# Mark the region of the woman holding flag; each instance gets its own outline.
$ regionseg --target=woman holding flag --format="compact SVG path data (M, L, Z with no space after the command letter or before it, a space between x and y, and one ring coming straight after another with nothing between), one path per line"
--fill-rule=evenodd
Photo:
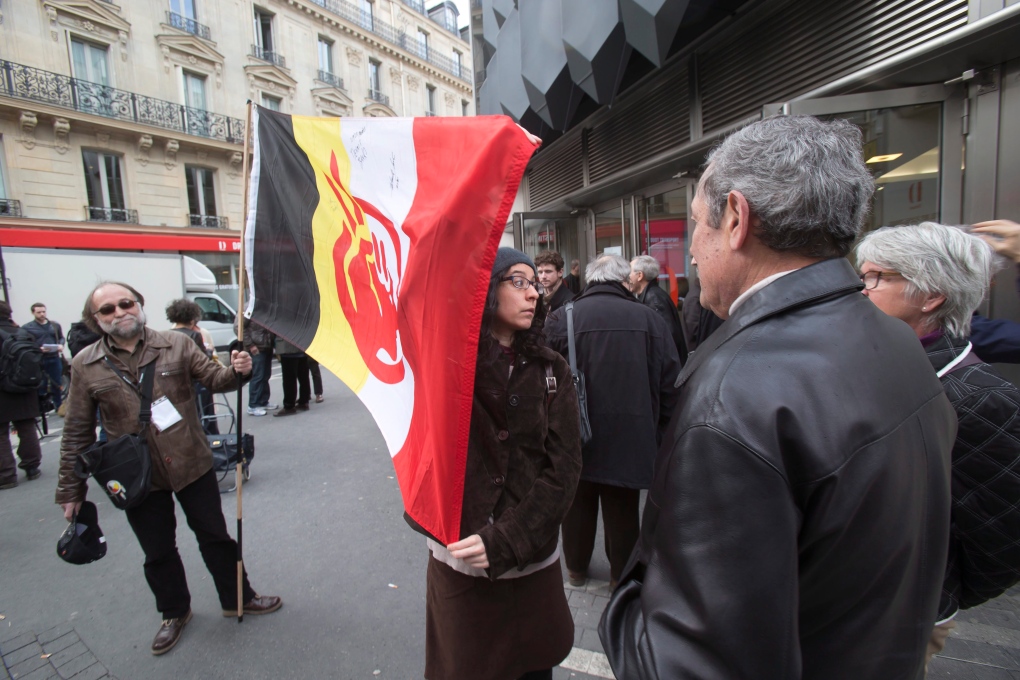
M543 327L546 314L534 264L525 253L509 248L499 248L490 278L479 340L461 521L461 540L445 546L431 539L427 583L426 678L433 680L472 678L476 680L552 680L552 669L568 655L573 643L573 624L564 593L557 531L573 499L581 468L581 447L576 396L566 361L544 344Z

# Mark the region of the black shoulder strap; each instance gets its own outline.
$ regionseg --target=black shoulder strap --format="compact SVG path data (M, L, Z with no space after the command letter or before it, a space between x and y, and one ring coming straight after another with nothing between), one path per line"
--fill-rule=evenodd
M568 346L568 355L569 363L572 375L575 376L578 374L576 362L576 354L572 313L574 305L573 300L565 305L567 324Z
M139 394L141 398L139 419L143 425L143 429L151 420L151 401L155 370L155 360L146 365L141 368L141 387L137 385L112 362L108 355L104 355L104 359L109 367L127 384L135 391Z

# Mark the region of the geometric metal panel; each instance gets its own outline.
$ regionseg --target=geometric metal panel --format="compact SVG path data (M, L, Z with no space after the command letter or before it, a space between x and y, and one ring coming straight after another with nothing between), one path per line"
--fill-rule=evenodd
M528 110L530 104L521 73L522 67L520 16L517 10L512 10L506 18L497 38L498 69L496 73L486 72L491 75L487 80L494 76L498 94L498 98L502 112L519 122Z
M562 0L563 36L571 78L585 92L601 106L611 102L617 91L630 51L617 3L593 3L589 0Z
M574 113L582 95L571 80L562 35L560 0L519 0L520 25L530 27L527 44L522 50L522 75L532 110L536 112L546 124L555 129L564 130Z
M620 8L628 43L657 67L661 66L665 58L687 10L690 0L620 0Z

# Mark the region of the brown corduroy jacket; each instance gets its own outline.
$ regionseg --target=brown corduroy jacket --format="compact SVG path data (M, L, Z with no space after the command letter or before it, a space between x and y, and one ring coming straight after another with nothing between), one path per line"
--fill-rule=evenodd
M165 395L182 417L181 421L161 432L151 423L148 429L148 441L152 464L152 488L177 491L198 479L212 467L212 454L199 420L193 384L196 380L214 392L224 392L237 387L238 377L231 367L218 364L205 355L191 338L176 332L162 333L146 328L139 368L155 360L155 377L152 396L153 402ZM86 483L75 475L73 469L78 455L94 443L97 406L110 441L141 429L139 418L140 396L109 367L104 359L107 352L106 342L100 341L82 350L72 361L72 378L61 444L61 457L56 502L60 504L85 500Z

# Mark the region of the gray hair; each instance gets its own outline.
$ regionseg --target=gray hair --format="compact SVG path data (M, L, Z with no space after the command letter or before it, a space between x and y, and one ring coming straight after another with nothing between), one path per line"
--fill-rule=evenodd
M858 267L868 262L901 274L906 281L905 294L916 299L938 294L945 295L946 301L935 310L932 316L934 322L952 336L965 337L969 335L971 315L978 307L988 290L995 266L992 248L986 242L958 227L947 226L932 222L924 222L917 225L885 227L870 233L863 238L856 248L856 259Z
M631 270L630 263L620 255L604 255L587 264L585 276L588 284L615 282L622 282L628 280Z
M654 281L658 278L660 271L660 267L658 262L654 257L647 255L641 255L634 258L631 262L631 266L634 271L640 272L643 276L644 281Z
M744 196L753 214L762 224L755 234L766 246L777 251L791 251L803 256L829 258L846 256L863 227L874 188L874 181L865 164L862 154L862 134L858 128L845 120L825 122L809 116L777 116L754 123L732 134L710 153L698 190L708 209L709 227L718 228L730 192L736 191Z

